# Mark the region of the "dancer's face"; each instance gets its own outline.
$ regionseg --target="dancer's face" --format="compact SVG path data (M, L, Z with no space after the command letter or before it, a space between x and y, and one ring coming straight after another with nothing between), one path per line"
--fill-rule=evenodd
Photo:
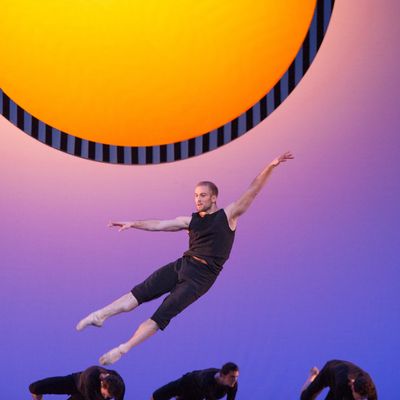
M100 391L102 396L105 400L110 399L112 399L112 397L109 392L107 388L103 385L103 382L101 382L101 384Z
M354 400L365 400L365 397L364 397L356 392L355 393L354 386L354 379L350 380L349 386L350 386Z
M225 375L221 373L220 376L220 382L225 386L234 387L238 380L239 375L239 371L230 371Z
M215 205L217 198L215 195L213 195L210 189L207 185L200 185L202 186L197 186L195 189L195 197L194 195L195 205L198 212L207 212Z

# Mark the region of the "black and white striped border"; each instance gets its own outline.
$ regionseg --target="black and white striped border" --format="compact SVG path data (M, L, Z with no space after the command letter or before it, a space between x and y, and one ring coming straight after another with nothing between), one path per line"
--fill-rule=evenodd
M165 163L189 158L215 149L234 140L254 127L274 111L289 95L305 74L315 57L325 35L333 10L334 0L318 0L310 27L303 43L293 62L278 83L256 104L238 117L221 127L192 139L165 145L132 147L128 146L118 146L99 143L82 139L58 130L39 120L27 112L10 99L0 88L0 112L8 120L29 135L45 144L69 154L96 161L117 164L139 165Z

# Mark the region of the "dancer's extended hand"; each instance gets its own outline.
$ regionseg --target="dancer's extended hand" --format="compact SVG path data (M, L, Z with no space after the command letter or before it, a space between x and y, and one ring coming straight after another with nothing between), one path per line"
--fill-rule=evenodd
M119 227L118 231L120 232L128 229L132 227L131 223L129 222L119 222L111 221L108 223L108 227Z
M319 374L319 370L316 366L312 367L310 371L309 378L310 382L313 382L318 375Z
M285 162L288 160L293 159L294 159L294 157L290 151L288 151L286 152L275 159L271 162L271 166L272 165L275 167L279 165L280 163Z

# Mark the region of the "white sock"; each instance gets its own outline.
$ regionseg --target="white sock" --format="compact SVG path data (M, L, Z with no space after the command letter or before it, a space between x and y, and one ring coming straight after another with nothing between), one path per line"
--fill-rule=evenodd
M119 346L115 348L114 348L100 357L99 361L101 365L109 365L114 363L118 361L122 356L122 355L126 353L125 349L123 344Z

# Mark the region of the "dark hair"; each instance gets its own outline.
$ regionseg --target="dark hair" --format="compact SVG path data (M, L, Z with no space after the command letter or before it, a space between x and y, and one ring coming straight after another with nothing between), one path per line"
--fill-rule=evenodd
M212 194L213 195L218 196L218 189L216 185L212 182L208 181L201 181L195 186L208 186Z
M360 395L363 396L369 397L375 395L375 387L370 376L366 373L359 373L355 379L353 386L355 392Z
M118 375L110 375L112 374L108 375L102 379L103 385L108 391L111 397L116 398L123 398L125 391L125 386L124 382L120 376Z
M231 362L226 362L222 367L220 371L221 374L226 375L230 372L234 371L238 371L239 369L239 368L235 363Z

